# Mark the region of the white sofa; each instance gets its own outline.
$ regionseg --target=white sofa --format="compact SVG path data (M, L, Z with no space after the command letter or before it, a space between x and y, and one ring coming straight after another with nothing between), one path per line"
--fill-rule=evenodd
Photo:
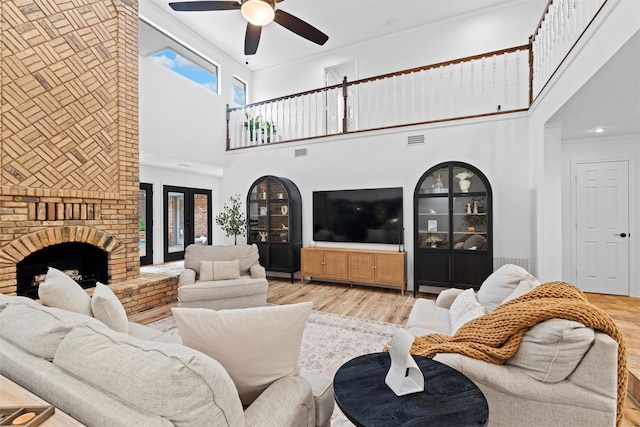
M231 375L231 364L225 368L219 360L183 344L180 336L164 333L144 325L128 322L124 309L109 287L98 283L91 297L78 285L62 272L50 268L46 280L39 288L40 303L27 298L0 294L0 373L46 400L88 426L207 426L236 427L241 426L328 427L334 407L333 392L330 379L297 372L297 356L289 355L292 368L284 373L264 372L265 379L258 377L257 391L243 406L237 381ZM278 312L295 310L299 317L296 333L301 337L307 317L300 312L311 307L276 306L260 308L263 318L270 319L274 310ZM177 310L201 312L205 314L216 314L215 310L182 308ZM249 309L227 311L244 313L251 314ZM227 331L233 341L236 332ZM211 342L210 336L205 336L202 341Z
M487 399L489 408L489 426L519 427L524 426L616 426L618 344L608 335L586 327L580 323L559 319L551 319L531 328L525 335L517 353L503 365L492 364L455 353L438 353L434 359L455 369L467 376L481 389ZM523 294L540 283L524 269L514 265L506 265L494 272L482 285L477 293L460 289L449 289L442 292L435 301L424 299L416 300L405 327L414 336L436 333L452 335L455 328L481 313L470 314L475 310L490 312L499 304ZM472 294L479 304L460 301ZM465 291L465 296L455 301Z
M257 245L246 245L213 246L203 245L189 245L185 250L184 264L185 268L179 277L178 292L179 307L198 308L224 309L254 307L266 305L267 299L268 283L264 267L259 264L259 255Z

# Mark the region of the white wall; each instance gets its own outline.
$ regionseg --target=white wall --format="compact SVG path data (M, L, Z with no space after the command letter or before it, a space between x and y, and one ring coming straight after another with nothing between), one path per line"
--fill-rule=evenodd
M303 59L299 61L254 72L251 102L274 98L285 95L323 87L324 83L324 68L356 60L359 79L441 62L507 48L528 44L528 38L533 33L548 0L527 0L513 3L507 7L491 8L484 14L477 14L449 20L361 43Z
M640 29L640 3L636 0L610 0L605 5L602 12L574 50L567 58L551 82L542 92L530 110L529 131L530 146L529 159L530 163L531 221L532 260L534 273L541 281L562 279L568 281L566 267L570 263L569 254L563 251L564 241L569 233L563 227L567 220L568 212L561 210L564 194L558 189L567 183L562 181L563 169L567 165L562 163L563 143L558 137L558 131L553 129L559 124L550 122L553 115ZM640 295L640 275L635 265L630 277L632 286L631 295L636 296ZM598 150L584 151L585 155L597 157ZM632 253L637 254L640 248L635 242ZM630 137L638 143L638 134ZM610 154L616 153L615 148L610 148Z
M305 143L276 144L228 153L223 182L224 197L238 192L245 197L252 182L263 175L273 175L288 178L298 186L302 197L303 245L307 246L312 234L312 192L318 190L348 189L386 187L404 187L404 210L405 244L408 254L408 278L410 289L413 284L413 193L421 175L434 165L447 161L462 161L472 164L485 173L493 189L494 227L494 256L529 259L528 196L528 161L520 153L527 150L527 119L525 114L514 114L507 117L470 120L449 124L416 127L380 133L327 139ZM425 134L426 144L419 146L407 146L407 136ZM337 246L387 249L397 249L396 245L333 244ZM304 157L293 157L296 148L307 148L308 155Z

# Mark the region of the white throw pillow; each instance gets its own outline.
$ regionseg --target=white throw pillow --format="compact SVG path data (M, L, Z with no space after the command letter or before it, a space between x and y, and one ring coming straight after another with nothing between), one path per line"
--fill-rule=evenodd
M457 296L451 305L449 312L452 329L451 335L455 334L458 329L467 322L483 315L486 313L485 309L478 301L473 289L467 289Z
M509 301L523 295L528 292L532 290L536 287L540 285L540 283L537 279L533 278L533 280L530 279L522 280L515 289L501 304Z
M214 276L213 275L213 261L209 261L201 260L200 263L200 275L199 279L202 281L212 281Z
M299 359L302 336L306 322L312 307L311 301L291 305L256 307L243 309L215 310L196 308L171 308L184 345L200 351L214 358L226 369L236 386L243 405L249 405L273 382L283 377L297 374L299 370Z
M108 286L98 282L96 285L91 301L91 306L94 317L102 322L112 329L116 331L129 334L129 324L125 309L118 298Z
M507 264L502 266L485 279L477 293L477 299L485 308L487 312L492 311L508 297L509 297L522 280L536 280L526 269L514 264Z
M238 259L237 260L227 261L213 261L213 280L223 280L236 279L240 278L240 263Z
M43 305L54 307L92 316L91 303L91 298L80 285L63 272L55 268L49 267L45 280L38 288L38 295Z

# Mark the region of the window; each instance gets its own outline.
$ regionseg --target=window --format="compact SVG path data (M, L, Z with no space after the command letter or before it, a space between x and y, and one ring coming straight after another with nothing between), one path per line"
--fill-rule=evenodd
M242 81L238 78L234 76L233 83L233 103L238 106L242 106L246 105L247 101L246 96L246 83Z
M215 93L217 93L218 84L217 81L217 75L202 68L170 49L166 49L162 51L150 56L153 61L205 87Z
M139 50L140 54L198 84L215 93L219 93L219 83L218 79L219 69L217 65L198 52L147 21L139 19Z

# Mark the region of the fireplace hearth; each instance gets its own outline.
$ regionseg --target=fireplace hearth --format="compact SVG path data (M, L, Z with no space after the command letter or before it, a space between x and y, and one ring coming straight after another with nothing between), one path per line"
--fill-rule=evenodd
M53 245L42 249L26 257L16 265L17 289L17 295L38 299L38 287L41 281L41 276L46 274L49 266L65 272L84 288L90 288L95 286L96 282L107 283L109 279L108 270L108 256L106 252L90 244L73 242Z

